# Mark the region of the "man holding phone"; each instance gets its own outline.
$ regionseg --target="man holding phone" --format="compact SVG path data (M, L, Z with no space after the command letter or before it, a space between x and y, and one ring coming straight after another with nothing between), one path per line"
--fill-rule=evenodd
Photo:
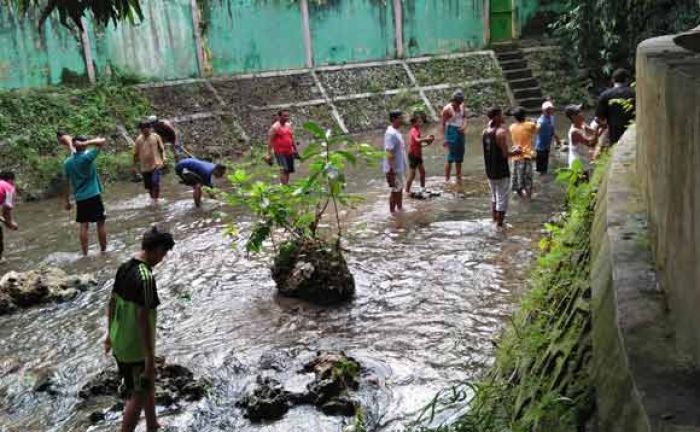
M173 237L154 226L145 233L142 239L141 251L119 267L107 308L108 334L104 343L106 353L112 350L115 357L127 399L124 407L122 432L132 432L137 427L141 411L144 409L148 431L156 431L159 427L156 417L155 404L155 345L156 309L159 303L155 280L152 273L152 268L159 264L174 246Z

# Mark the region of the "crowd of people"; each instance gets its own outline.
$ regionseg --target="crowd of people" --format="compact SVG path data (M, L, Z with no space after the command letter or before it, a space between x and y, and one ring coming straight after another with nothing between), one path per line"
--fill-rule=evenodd
M563 142L556 132L554 116L555 106L551 100L545 100L541 107L542 112L537 120L528 120L525 108L517 107L509 111L515 121L506 128L505 112L499 107L490 108L487 113L488 120L481 134L485 170L491 192L492 220L497 227L503 228L511 192L526 200L533 199L534 172L544 175L548 174L552 143L561 148ZM579 161L584 171L590 171L592 162L603 152L619 140L634 117L634 90L630 85L630 73L622 68L613 73L613 87L601 94L596 109L595 118L590 124L586 122L582 105L567 105L563 111L571 123L568 134L567 164L570 169ZM401 129L404 124L404 114L400 111L389 112L389 124L385 132L383 169L390 192L389 207L391 214L403 210L404 177L408 167L408 180L405 185L405 193L410 194L417 169L420 175L421 190L425 188L425 170L422 155L422 147L431 144L436 139L432 134L424 138L421 131L422 117L420 112L413 112L410 120L409 147L407 152ZM464 105L464 92L456 90L448 103L442 110L440 128L446 154L444 177L446 184L450 182L453 163L455 167L456 184L462 184L462 164L464 159L467 128L467 109Z
M175 244L171 234L152 226L143 236L140 251L118 269L107 310L108 333L104 342L105 351L115 357L127 397L124 412L122 431L133 431L143 410L148 430L158 430L154 400L156 310L159 300L152 269L162 261ZM563 145L556 131L554 119L555 106L550 100L542 103L542 115L535 121L529 120L524 109L519 106L510 112L515 121L507 127L506 113L499 107L488 109L487 122L481 134L485 172L491 193L492 220L496 226L503 228L511 192L529 201L533 195L533 172L547 175L552 144ZM133 154L134 170L139 171L152 202L157 203L161 195L161 175L167 160L166 146L170 145L176 161L175 171L182 183L192 188L195 207L200 207L204 187L213 188L213 179L223 177L226 166L195 158L182 144L181 138L171 123L152 116L138 124L139 134L134 143ZM57 142L66 149L68 155L63 165L66 182L64 197L66 210L72 209L71 196L76 204L76 221L80 227L80 247L83 255L87 255L90 223L96 225L100 250L107 250L106 216L102 198L103 186L97 173L96 160L107 143L103 138L88 138L57 131ZM563 111L571 123L568 135L568 163L570 167L579 159L586 170L599 154L619 140L634 114L621 100L634 101L634 91L629 85L629 72L619 69L613 76L614 87L601 94L593 123L587 125L581 105L568 105ZM426 186L426 172L423 159L423 148L434 143L435 135L422 135L424 114L416 111L410 118L409 145L406 149L401 129L404 125L404 114L398 110L389 113L390 124L385 131L383 171L390 191L389 208L392 213L403 210L403 192L410 193L417 173L422 191ZM464 160L468 118L463 91L456 91L441 113L440 131L446 152L445 181L450 182L454 163L456 183L462 184L462 164ZM278 163L280 184L288 184L298 155L298 147L287 110L281 110L268 132L266 160L270 165ZM14 173L3 170L0 174L0 260L3 252L3 225L10 230L19 229L13 213L16 190Z

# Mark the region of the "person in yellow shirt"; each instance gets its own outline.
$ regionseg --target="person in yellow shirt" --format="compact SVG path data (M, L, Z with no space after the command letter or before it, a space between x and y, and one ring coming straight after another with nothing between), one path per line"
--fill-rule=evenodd
M135 141L134 152L134 163L139 165L140 171L143 178L145 189L149 191L150 196L155 203L159 199L160 193L160 182L161 172L165 163L165 149L162 139L158 134L154 132L149 122L141 122L139 125L140 134Z
M537 124L526 119L526 113L523 107L518 107L512 112L516 122L510 126L511 138L515 148L520 150L520 154L513 157L513 173L512 188L521 198L524 197L531 200L533 187L533 160L535 153L533 147L538 128Z

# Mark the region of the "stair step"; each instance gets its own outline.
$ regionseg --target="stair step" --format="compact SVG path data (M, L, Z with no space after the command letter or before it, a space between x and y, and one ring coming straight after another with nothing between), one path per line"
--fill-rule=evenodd
M514 96L516 99L539 98L543 98L542 90L538 86L533 88L515 89L513 91Z
M503 43L495 43L491 45L491 47L494 51L494 52L498 53L506 51L515 51L519 49L517 45L511 42L507 42Z
M531 78L509 80L509 85L512 90L522 89L536 87L539 85L536 79L531 77Z
M542 102L543 104L544 98L527 98L529 99L525 99L517 100L518 105L523 107L527 109L527 108L541 110L541 106Z
M511 70L525 69L529 67L527 61L523 60L509 60L507 61L503 61L499 62L499 63L501 67L504 71Z
M515 80L529 78L534 78L530 69L524 68L525 69L512 70L508 71L504 71L504 74L507 80Z
M506 52L497 52L496 55L499 62L502 62L514 60L524 60L524 56L522 52L520 51L510 51Z

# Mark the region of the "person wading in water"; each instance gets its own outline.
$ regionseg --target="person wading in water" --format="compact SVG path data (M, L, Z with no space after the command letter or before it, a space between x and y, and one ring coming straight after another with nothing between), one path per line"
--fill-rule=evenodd
M294 172L294 160L297 155L297 150L294 138L293 128L289 119L289 111L285 110L279 111L277 120L270 128L268 134L267 160L271 162L273 154L276 161L280 168L280 183L285 185L289 183L290 174Z
M453 162L455 164L457 184L461 184L462 178L462 166L465 150L465 136L467 128L467 113L464 104L464 95L461 90L457 90L453 94L448 105L445 106L442 112L441 129L445 142L445 146L448 152L445 167L445 178L447 183L450 180Z
M383 162L383 171L390 189L389 204L391 214L402 210L403 176L406 164L404 152L405 144L399 128L403 125L403 114L399 110L390 112L389 116L390 124L387 128L384 137L384 144L385 156Z
M504 228L510 190L510 172L508 160L509 156L517 156L521 154L520 150L509 151L508 142L508 132L504 126L505 120L501 109L493 106L487 113L489 120L487 128L483 131L482 140L485 168L491 193L492 213L492 219L498 228Z
M71 154L64 162L64 170L67 180L64 191L65 207L66 211L71 209L70 196L71 188L77 206L76 222L80 224L80 242L82 254L86 257L88 253L89 231L89 223L96 223L101 253L105 253L107 246L107 234L105 224L105 211L101 197L103 188L96 170L95 161L106 143L105 138L97 138L89 140L78 137L74 139L65 132L59 131L57 135L59 143L67 148Z
M156 309L160 303L152 269L162 261L175 244L171 234L159 230L155 226L144 234L141 244L141 251L119 267L107 307L107 336L104 342L105 353L113 352L123 384L127 399L124 408L121 432L131 432L136 429L142 409L145 413L147 431L153 432L159 429L155 407L155 382L156 376L155 353L156 331Z
M141 134L136 138L133 152L134 164L138 165L143 179L145 189L148 191L153 203L157 203L160 196L160 182L162 170L165 164L165 148L161 137L153 131L151 123L147 122L140 122L138 126Z

